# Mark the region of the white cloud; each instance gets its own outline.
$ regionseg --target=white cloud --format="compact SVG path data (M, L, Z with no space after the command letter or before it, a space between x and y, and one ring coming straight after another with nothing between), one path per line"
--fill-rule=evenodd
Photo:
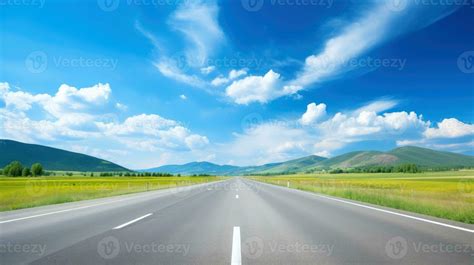
M215 51L218 47L225 39L224 34L218 23L219 8L217 5L216 1L201 1L184 1L171 16L169 23L174 29L182 33L188 41L188 49L186 52L188 63L193 66L200 67L205 63L210 53Z
M225 77L221 76L217 77L211 81L211 84L214 86L220 86L229 82L229 79Z
M307 111L303 114L300 120L301 124L306 125L312 124L313 123L319 120L326 115L326 105L322 103L322 104L317 105L316 103L309 103L307 107Z
M267 102L282 95L281 84L280 75L271 70L263 76L249 76L239 80L235 81L230 85L226 89L226 95L234 100L237 104L248 104L254 102L266 103Z
M233 80L242 76L248 75L247 74L247 69L242 69L238 70L232 69L229 73L228 79Z
M187 100L187 96L183 94L179 96L181 98L179 99L186 100Z
M431 142L423 134L431 129L431 123L423 119L423 116L413 112L402 111L377 113L395 106L397 102L381 100L371 102L360 108L337 113L330 116L326 113L326 105L313 103L308 105L306 112L297 120L281 120L264 122L247 130L240 134L236 134L234 140L221 146L215 153L219 153L216 157L228 160L230 156L237 164L244 165L259 163L265 163L296 158L312 154L328 157L332 154L353 144L368 141L374 141L402 145L410 144L442 149L451 150L456 147L456 150L461 150L460 146L469 147L468 143L461 143L451 144L444 142ZM456 136L464 135L457 132Z
M243 69L237 70L233 69L229 72L228 77L221 76L223 75L217 77L213 80L211 82L212 85L215 86L220 86L229 83L229 82L247 74L247 69Z
M185 73L177 66L175 61L169 58L163 58L159 61L154 63L155 66L164 76L186 84L196 87L204 87L206 83L195 75L189 75Z
M445 119L441 122L437 123L437 128L430 128L426 130L424 134L426 138L454 138L472 135L474 135L474 124L467 124L460 121L454 118L448 118L450 119Z
M126 111L128 110L128 106L124 104L120 103L117 102L115 105L116 108L122 111Z
M79 140L82 144L83 148L87 148L89 154L98 153L98 150L104 150L102 158L109 158L110 150L116 150L124 145L129 149L138 150L144 152L168 152L176 157L185 152L194 152L206 147L209 143L207 137L196 134L176 121L164 118L155 114L144 114L128 117L122 123L114 112L126 105L120 103L110 104L110 97L112 90L108 84L98 84L91 87L78 89L67 85L61 85L55 95L41 94L36 95L22 91L11 92L8 83L0 83L1 98L6 101L5 107L0 108L0 138L15 139L21 141L66 147L77 146ZM31 108L36 108L34 117L28 112ZM122 153L124 161L128 161L126 154ZM120 156L120 151L115 153Z
M339 33L325 41L323 48L319 53L308 56L305 60L303 68L296 73L296 77L291 80L286 80L282 77L278 85L266 89L267 91L256 96L254 90L248 91L248 98L242 93L237 97L228 94L234 101L243 101L247 104L254 101L264 103L279 97L295 94L313 84L320 84L326 81L343 77L347 73L363 66L353 61L385 42L409 31L427 26L451 13L460 6L455 5L447 6L433 6L421 9L414 1L408 0L406 8L395 13L391 5L387 5L385 1L375 1L372 8L365 12L357 19L342 27ZM368 67L365 72L375 69Z
M215 70L215 66L207 66L209 67L204 67L200 69L202 74L207 75L211 73Z

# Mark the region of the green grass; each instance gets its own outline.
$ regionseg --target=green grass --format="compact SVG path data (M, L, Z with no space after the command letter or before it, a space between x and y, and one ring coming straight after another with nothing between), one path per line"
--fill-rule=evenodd
M438 172L415 174L392 173L372 174L342 174L338 175L328 174L316 174L261 177L250 177L255 180L283 186L287 186L289 182L291 188L329 195L409 211L471 224L474 224L474 171L451 171L449 172Z
M84 200L140 192L184 186L221 180L224 178L218 177L86 177L75 175L70 177L66 177L16 178L0 177L0 211L5 211L17 209Z

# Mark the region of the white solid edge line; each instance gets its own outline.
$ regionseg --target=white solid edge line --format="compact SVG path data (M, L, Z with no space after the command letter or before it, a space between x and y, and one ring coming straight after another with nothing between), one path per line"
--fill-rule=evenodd
M115 230L117 230L125 227L129 225L139 221L143 219L152 215L152 213L150 213L135 219L123 224L113 228Z
M233 237L232 250L231 265L241 265L241 244L240 227L234 227L233 230Z
M365 205L352 202L334 198L322 195L317 194L313 194L319 197L324 198L331 200L348 204L365 208L377 211L386 213L403 217L419 221L425 222L442 226L459 230L471 233L474 233L474 230L466 228L448 224L431 220L400 213L395 212L378 208Z
M428 223L446 227L467 232L472 233L474 233L474 230L458 226L448 224L427 219L404 214L391 211L370 206L366 205L335 198L315 193L308 192L302 191L304 192L318 197L323 198L356 206L377 211L386 213L407 218ZM284 189L288 189L294 191L300 191L302 190L298 190L284 187L273 184L271 185L267 183L258 182L258 183L263 184L269 185L274 187L278 187Z
M62 210L45 213L29 216L11 219L0 221L0 224L3 224L18 221L30 219L55 214L66 212L83 209L114 203L132 199L136 199L144 197L158 195L156 194L149 194L139 195L131 194L135 196L128 198L127 198L100 203L89 205L78 207ZM226 181L229 181L227 180L222 180L224 181L209 182L209 183L193 185L189 186L190 187L196 188L196 186L198 186L202 185L207 186L211 184L214 184ZM167 192L171 192L171 189L165 189L161 190L154 190L156 191L164 192L159 194L166 194ZM112 198L110 197L104 197L103 199ZM153 192L155 191L150 191ZM77 201L80 202L82 201ZM35 208L30 208L33 209Z

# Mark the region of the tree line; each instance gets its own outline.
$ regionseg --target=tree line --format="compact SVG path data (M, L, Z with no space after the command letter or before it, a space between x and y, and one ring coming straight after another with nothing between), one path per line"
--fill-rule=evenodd
M334 169L328 172L332 174L351 173L419 173L423 171L415 164L400 164L402 165L392 166L379 166L365 167L361 167L349 169Z
M39 163L35 163L30 167L23 166L19 161L13 161L2 169L1 171L0 169L0 175L4 175L10 177L17 177L21 176L26 177L32 176L35 177L42 176L44 173L43 166Z

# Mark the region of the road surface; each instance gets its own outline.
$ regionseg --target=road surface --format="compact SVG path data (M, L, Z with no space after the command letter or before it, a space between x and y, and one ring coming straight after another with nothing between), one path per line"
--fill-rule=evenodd
M474 226L441 220L333 198L256 182L242 178L235 178L221 182L177 189L158 191L0 213L0 264L171 264L176 265L203 264L362 264L366 265L397 264L474 264Z

